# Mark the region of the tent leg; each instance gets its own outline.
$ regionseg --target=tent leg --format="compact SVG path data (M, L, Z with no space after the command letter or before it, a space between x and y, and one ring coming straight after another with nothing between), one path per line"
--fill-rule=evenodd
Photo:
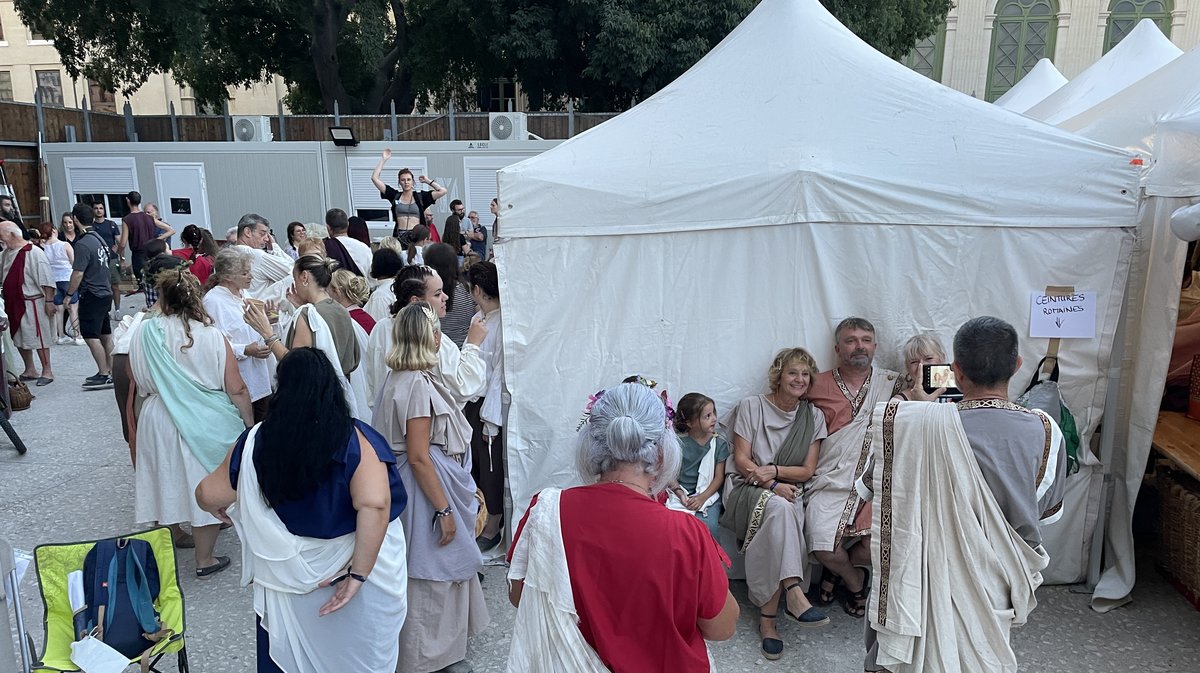
M1127 294L1114 335L1103 414L1099 457L1102 470L1102 480L1100 498L1100 508L1092 537L1086 586L1088 592L1093 592L1101 577L1104 548L1110 511L1110 495L1113 478L1112 464L1114 453L1115 436L1118 431L1116 420L1120 391L1123 355L1125 350L1127 305L1129 298Z

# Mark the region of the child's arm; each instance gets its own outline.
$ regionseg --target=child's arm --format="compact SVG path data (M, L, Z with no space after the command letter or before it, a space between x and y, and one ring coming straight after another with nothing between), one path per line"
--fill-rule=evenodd
M723 484L725 469L725 462L721 461L716 464L714 468L713 477L708 486L705 490L695 496L701 504L707 501L710 497L718 492Z

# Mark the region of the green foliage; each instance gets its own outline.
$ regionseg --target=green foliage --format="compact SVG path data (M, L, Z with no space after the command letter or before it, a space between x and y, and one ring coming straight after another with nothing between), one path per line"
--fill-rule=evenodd
M422 92L422 105L444 107L451 98L462 108L473 108L479 84L503 77L519 80L532 109L560 109L571 99L584 111L621 111L657 92L699 60L754 8L755 0L14 0L24 22L53 40L70 75L92 79L111 89L130 94L155 73L167 71L192 88L200 104L219 106L227 97L227 86L247 86L277 72L289 83L288 106L298 113L328 112L337 98L344 113L384 113L393 99L402 113L412 108L412 91ZM900 58L944 21L952 0L820 0L861 38L889 56ZM321 47L324 59L313 54Z
M658 91L689 68L722 39L758 4L755 0L423 0L409 0L418 35L412 63L417 90L428 91L431 104L442 105L452 96L459 102L473 99L471 84L499 77L514 77L520 82L532 109L560 109L568 98L575 100L582 110L600 111L623 110ZM950 0L822 0L826 7L866 41L893 58L906 54L919 40L934 33L951 7Z
M918 42L936 32L953 5L951 0L821 0L823 5L858 36L884 54L897 59L907 55Z

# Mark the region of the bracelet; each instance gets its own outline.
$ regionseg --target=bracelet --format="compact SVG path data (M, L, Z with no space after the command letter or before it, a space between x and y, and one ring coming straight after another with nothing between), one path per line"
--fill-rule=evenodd
M451 506L447 505L444 509L435 511L433 515L433 524L435 527L438 523L439 519L450 516L453 511Z
M774 490L779 483L778 481L773 481L768 489L770 491L774 491Z
M280 337L276 335L272 335L272 336L266 339L264 343L268 348L276 342L280 341Z
M774 465L775 471L774 479L778 480L779 476L779 467L776 465Z
M362 583L366 583L366 577L360 574L355 573L348 569L347 572L331 581L330 585L333 586L347 579L353 579Z

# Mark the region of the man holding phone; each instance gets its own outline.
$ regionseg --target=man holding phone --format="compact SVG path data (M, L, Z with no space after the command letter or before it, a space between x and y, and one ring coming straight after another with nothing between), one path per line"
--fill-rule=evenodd
M1067 462L1061 431L1047 414L1008 402L1008 382L1021 365L1016 329L1001 319L985 316L965 322L954 338L952 372L964 398L956 404L911 404L894 400L873 414L870 444L875 454L873 470L864 480L873 502L872 536L878 540L871 552L876 591L871 600L865 670L1017 670L1009 638L1011 627L1022 624L1036 603L1034 594L1049 559L1041 544L1040 525L1059 519L1065 490ZM937 633L936 639L913 635Z

